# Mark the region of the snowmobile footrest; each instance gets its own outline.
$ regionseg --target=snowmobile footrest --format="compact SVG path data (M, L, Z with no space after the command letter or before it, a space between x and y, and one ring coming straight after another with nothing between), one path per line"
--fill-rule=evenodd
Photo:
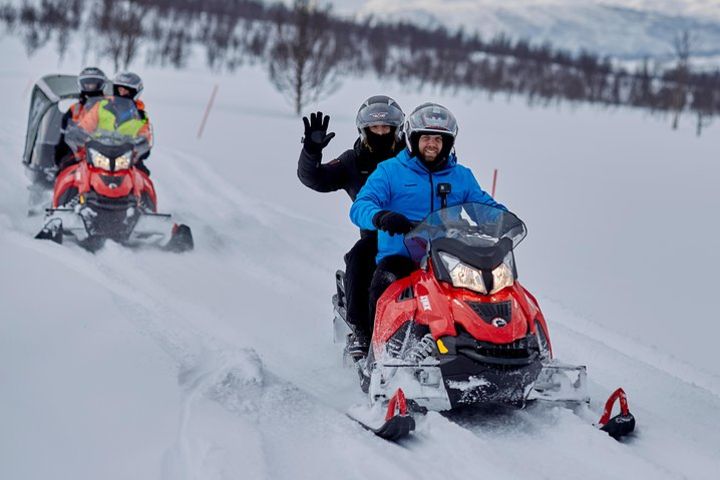
M337 270L335 275L336 283L337 305L339 307L346 308L345 289L345 273L341 270Z

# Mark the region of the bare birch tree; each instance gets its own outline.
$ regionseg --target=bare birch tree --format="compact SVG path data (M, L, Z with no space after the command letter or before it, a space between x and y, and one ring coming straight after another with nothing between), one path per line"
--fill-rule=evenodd
M692 51L694 41L689 31L685 30L675 37L673 44L676 61L674 72L675 87L673 97L673 117L672 128L677 130L679 123L679 118L687 103L689 90L688 83L690 72L690 58Z
M309 0L295 0L289 15L278 15L275 24L275 36L270 50L269 69L270 80L277 89L291 101L296 114L300 115L306 105L319 99L321 95L329 93L338 86L338 69L339 57L337 43L330 26L328 8L321 8Z
M111 0L102 0L93 11L93 17L96 31L105 44L105 51L113 61L115 70L127 69L139 52L143 30L143 6L141 2L126 0L118 2Z

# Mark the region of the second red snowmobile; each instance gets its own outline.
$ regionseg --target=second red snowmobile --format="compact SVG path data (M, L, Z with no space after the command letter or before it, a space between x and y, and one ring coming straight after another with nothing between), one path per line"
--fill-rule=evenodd
M65 134L66 141L75 153L78 163L63 170L56 178L51 209L48 208L44 226L36 238L49 239L61 244L67 235L86 249L97 250L107 239L131 246L150 245L177 252L191 250L194 245L191 231L188 226L174 223L170 215L157 213L157 197L153 183L146 173L135 167L136 161L150 148L145 138L99 129L93 132L87 132L78 126L72 126Z

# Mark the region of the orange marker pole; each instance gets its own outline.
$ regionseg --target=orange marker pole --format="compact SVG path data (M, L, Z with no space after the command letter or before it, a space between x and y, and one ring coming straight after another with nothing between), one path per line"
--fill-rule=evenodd
M213 106L215 98L217 94L219 86L215 84L210 98L205 111L197 134L197 138L200 139L201 137L210 112Z

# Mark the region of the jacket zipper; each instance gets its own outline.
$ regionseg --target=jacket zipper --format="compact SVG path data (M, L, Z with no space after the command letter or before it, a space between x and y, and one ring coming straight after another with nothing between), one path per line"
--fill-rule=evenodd
M430 186L431 187L430 192L430 201L431 199L430 206L431 204L430 212L431 214L434 210L434 193L433 176L432 172L429 172L429 176Z

